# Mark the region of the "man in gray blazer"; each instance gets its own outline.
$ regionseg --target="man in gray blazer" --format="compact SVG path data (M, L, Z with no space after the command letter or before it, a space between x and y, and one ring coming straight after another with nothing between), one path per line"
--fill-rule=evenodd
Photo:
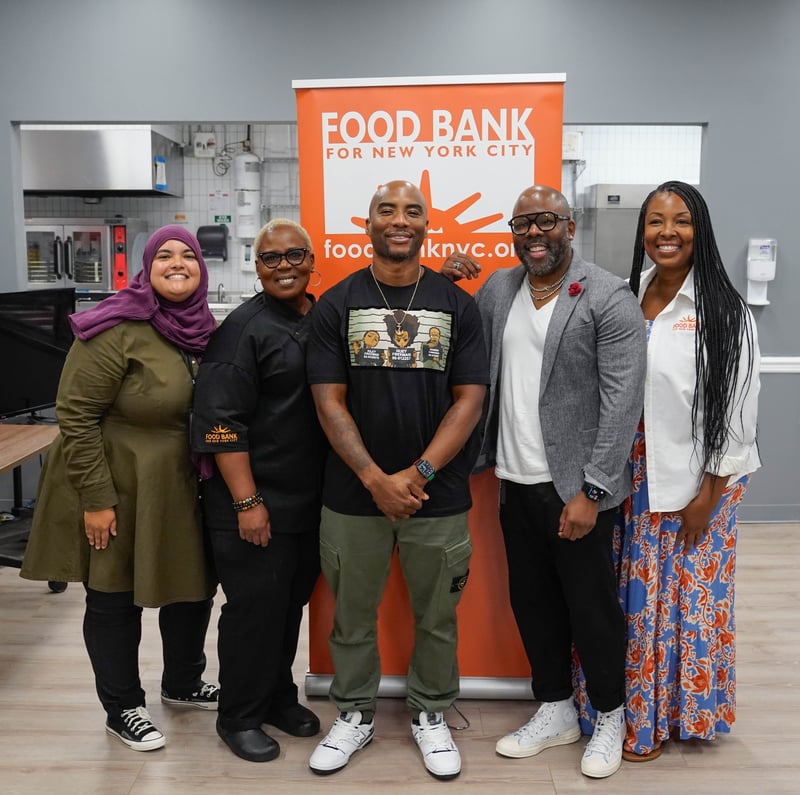
M624 728L625 630L612 560L611 539L615 509L632 490L626 465L643 405L646 344L644 320L635 297L623 280L584 260L571 247L575 227L566 198L553 188L535 185L519 195L509 224L520 265L494 272L477 294L490 361L490 387L478 468L494 467L500 482L500 517L507 553L511 603L532 670L532 688L542 706L526 725L497 741L496 752L509 757L530 757L549 747L576 742L580 736L571 680L571 647L574 642L586 677L588 694L599 715L580 767L585 775L600 778L613 774L620 766ZM464 257L450 258L442 272L453 277L477 275L476 265Z

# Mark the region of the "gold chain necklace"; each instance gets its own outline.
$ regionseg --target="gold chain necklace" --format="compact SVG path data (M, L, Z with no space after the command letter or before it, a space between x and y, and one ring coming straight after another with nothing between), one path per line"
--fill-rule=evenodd
M531 296L534 301L542 301L551 297L559 291L565 280L567 274L565 272L560 279L551 285L539 288L534 287L528 279L528 285ZM537 295L534 293L544 293L541 295Z
M408 313L413 303L420 281L423 270L422 266L418 266L418 274L415 286L410 300L405 310L393 310L385 296L374 273L373 264L370 263L369 270L380 294L387 308L391 313L396 323L396 334L402 330L402 324L405 320ZM403 311L402 318L398 321L396 315L396 311Z

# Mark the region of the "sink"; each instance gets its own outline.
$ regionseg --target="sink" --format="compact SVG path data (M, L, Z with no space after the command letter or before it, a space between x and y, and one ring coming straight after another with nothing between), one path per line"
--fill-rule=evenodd
M236 303L229 303L209 302L209 308L212 314L218 321L222 320L240 304Z

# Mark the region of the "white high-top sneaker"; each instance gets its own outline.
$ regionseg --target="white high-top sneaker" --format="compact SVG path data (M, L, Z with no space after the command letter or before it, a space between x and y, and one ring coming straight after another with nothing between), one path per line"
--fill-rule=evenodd
M503 737L496 743L496 752L501 755L514 758L519 758L533 756L550 747L576 742L581 735L578 719L572 699L555 702L542 702L537 712L527 723L514 732Z
M611 711L598 713L592 738L587 745L581 763L581 770L584 775L595 778L602 778L612 775L620 767L622 756L623 743L625 732L625 721L624 704Z

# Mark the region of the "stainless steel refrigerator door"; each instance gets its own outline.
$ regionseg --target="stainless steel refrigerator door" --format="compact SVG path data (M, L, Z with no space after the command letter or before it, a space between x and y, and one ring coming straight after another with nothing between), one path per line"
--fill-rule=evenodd
M588 255L596 264L623 278L627 278L630 274L635 236L640 208L642 203L654 186L646 184L616 184L603 183L590 186L584 228L593 249Z

